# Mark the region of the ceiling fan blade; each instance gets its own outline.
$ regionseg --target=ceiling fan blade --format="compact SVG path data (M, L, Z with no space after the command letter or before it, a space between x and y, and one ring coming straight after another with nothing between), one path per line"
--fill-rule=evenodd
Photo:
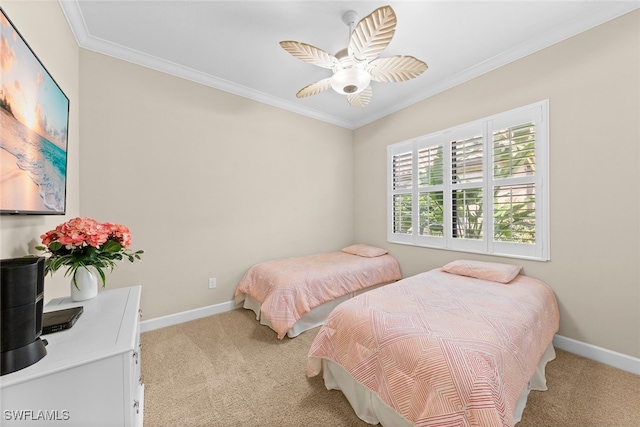
M339 68L339 62L337 58L323 50L305 43L294 41L282 41L279 43L281 47L295 57L301 60L324 68L333 69Z
M422 74L428 67L426 63L411 56L394 56L390 57L377 59L371 62L366 70L370 73L372 81L383 82L400 82L412 79Z
M301 98L310 96L318 94L330 88L331 86L330 82L332 78L326 78L319 81L306 86L297 92L296 97Z
M370 14L361 20L356 26L351 35L348 50L349 54L360 61L370 61L378 57L383 50L387 47L394 35L397 22L396 14L390 6L384 6L375 10Z
M352 107L358 108L362 108L366 106L370 101L372 97L372 89L370 85L360 92L356 94L347 96L347 100Z

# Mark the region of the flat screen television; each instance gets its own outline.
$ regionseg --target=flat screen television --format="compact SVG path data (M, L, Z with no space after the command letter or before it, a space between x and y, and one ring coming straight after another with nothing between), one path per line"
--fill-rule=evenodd
M0 77L0 192L0 214L64 215L66 210L67 164L69 100L10 20L0 7L0 54L1 58Z

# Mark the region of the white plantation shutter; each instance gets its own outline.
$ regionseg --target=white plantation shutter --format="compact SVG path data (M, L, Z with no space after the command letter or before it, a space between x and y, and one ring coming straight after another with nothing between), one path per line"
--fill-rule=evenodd
M439 247L444 247L446 242L444 238L445 222L444 206L446 202L444 196L445 168L444 161L445 151L443 140L439 137L434 138L422 138L416 142L417 162L418 173L416 195L418 207L417 230L415 240L418 244Z
M481 252L485 249L484 236L484 216L485 208L484 204L485 192L484 183L485 161L486 125L482 123L475 123L458 127L445 133L449 146L450 161L450 177L448 191L451 195L450 209L448 213L451 217L451 226L448 232L450 239L449 248L459 250Z
M412 213L412 194L400 194L394 195L393 202L393 232L399 234L410 234L413 226L412 221L413 216Z
M443 184L444 177L443 172L444 165L442 163L443 147L439 145L418 148L418 162L419 184L421 186L430 186Z
M548 190L545 184L548 180L548 100L474 122L394 145L388 147L389 167L388 171L390 191L388 240L393 242L464 251L544 260L549 259Z
M514 126L496 130L494 125L493 138L493 173L494 179L510 178L524 176L531 176L535 174L535 136L536 126L534 122L528 122Z
M413 196L412 192L414 175L413 154L411 150L407 151L404 147L398 147L397 152L391 154L391 160L389 178L391 182L392 202L390 206L390 217L392 218L389 232L394 235L396 240L405 241L409 241L414 226L413 223Z
M413 169L412 160L412 153L408 152L393 156L393 190L410 189L412 185L412 167Z
M475 183L483 182L484 139L482 134L451 141L451 179L454 184Z
M549 259L549 237L548 184L547 152L548 148L548 101L529 108L519 109L494 118L490 123L492 152L491 163L491 173L488 179L489 188L493 195L490 249L492 253L510 255L538 259Z
M534 120L513 126L493 131L494 228L494 240L501 242L516 242L530 244L535 244L536 239L535 196L536 191L535 178L536 165L535 160L536 126Z
M535 214L535 183L509 186L494 186L494 241L503 242L516 242L530 244L535 244L536 239Z

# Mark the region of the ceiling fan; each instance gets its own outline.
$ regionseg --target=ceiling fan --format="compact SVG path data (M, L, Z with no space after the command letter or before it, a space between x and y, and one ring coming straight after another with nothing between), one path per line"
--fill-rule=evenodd
M301 98L318 94L330 88L341 94L346 95L349 103L352 107L363 108L370 102L372 95L371 81L382 82L402 82L419 76L428 68L426 63L411 56L403 56L399 55L382 58L377 58L391 41L394 35L397 22L396 14L390 6L384 6L377 9L354 25L357 18L356 11L347 11L342 18L349 27L350 36L348 47L332 55L321 49L305 43L294 41L280 41L281 47L298 59L333 71L332 76L306 86L297 92L296 97Z

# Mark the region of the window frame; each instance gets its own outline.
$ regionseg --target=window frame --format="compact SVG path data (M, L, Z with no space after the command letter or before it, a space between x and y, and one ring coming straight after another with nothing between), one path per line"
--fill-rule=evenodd
M549 193L549 99L535 103L391 145L387 146L387 241L394 243L457 251L545 261L550 260ZM535 207L535 243L524 243L496 241L494 234L494 190L498 187L507 187L515 185L532 185ZM535 172L526 176L494 177L494 132L533 121L535 128ZM482 239L453 237L453 191L457 189L473 189L481 187L482 201ZM482 134L482 182L452 183L451 143L472 137ZM427 192L443 192L443 236L420 234L420 194ZM442 185L420 185L419 164L419 150L442 146L443 180ZM411 228L406 232L395 232L394 201L397 195L411 195ZM394 188L394 157L411 154L411 186L407 188Z

